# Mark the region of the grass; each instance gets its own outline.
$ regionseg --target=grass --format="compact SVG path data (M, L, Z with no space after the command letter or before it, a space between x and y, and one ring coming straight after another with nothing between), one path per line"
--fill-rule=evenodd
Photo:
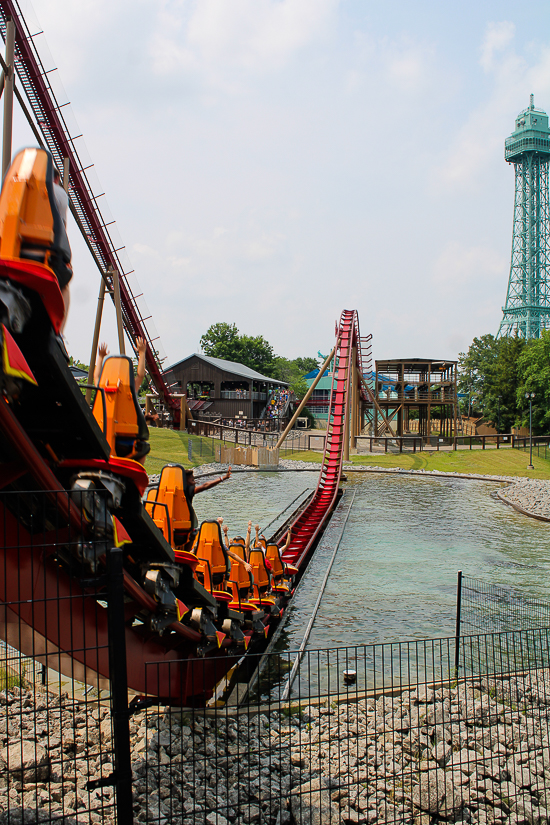
M350 457L350 464L360 466L377 466L391 468L418 469L492 475L523 476L542 479L550 479L550 461L533 455L534 471L526 470L530 453L508 448L479 450L462 450L446 452L428 451L413 453L369 455L354 455ZM158 473L166 463L179 463L187 467L194 467L216 460L214 450L219 441L195 436L175 430L150 428L151 451L147 459L146 468L150 474ZM321 463L322 453L311 451L293 452L281 450L280 458ZM188 439L192 442L192 458L188 456Z
M8 666L6 667L0 665L0 690L10 689L14 687L24 687L24 678L25 668L22 669L21 675L17 675L14 669Z
M146 468L149 474L159 473L164 465L168 463L177 463L187 467L194 467L216 460L213 448L218 442L214 440L190 435L188 433L175 430L155 428L149 428L151 451L147 457ZM192 456L189 460L188 449L188 442L191 438L192 448Z
M542 479L550 479L550 461L533 455L534 470L526 470L529 459L529 453L509 448L500 449L472 450L462 450L446 452L428 451L413 453L369 455L354 455L350 457L350 464L358 466L376 466L388 468L419 469L474 474L519 476ZM321 454L312 451L281 454L282 458L303 461L321 462Z

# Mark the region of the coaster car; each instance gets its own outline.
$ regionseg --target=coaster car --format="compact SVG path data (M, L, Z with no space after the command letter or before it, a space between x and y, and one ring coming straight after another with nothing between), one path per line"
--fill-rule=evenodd
M250 550L249 558L249 562L252 567L252 571L254 580L253 591L253 597L249 600L270 615L278 615L279 611L277 601L272 595L272 576L266 564L266 560L263 548L255 548Z
M143 412L139 404L136 391L133 364L129 357L122 355L115 355L107 357L103 364L99 381L99 391L95 398L92 410L94 417L104 432L111 449L111 455L142 462L150 450L148 429Z
M55 200L53 178L53 163L50 153L40 148L26 148L16 155L5 177L0 197L0 332L3 357L0 361L0 389L27 434L45 457L58 461L68 458L109 458L109 447L66 363L66 353L58 336L64 316L64 303L60 287L69 282L71 253L65 228Z
M227 591L226 587L230 574L230 564L222 536L221 527L218 521L211 521L201 522L193 550L198 562L195 572L197 578L218 602L217 624L226 636L230 637L233 641L242 644L246 641L241 629L246 617L235 602L231 593Z
M193 553L186 553L183 548L188 543L192 528L191 510L187 497L187 486L185 470L181 465L167 465L162 470L158 484L148 490L145 507L157 525L176 552L176 559L182 563L186 563L192 560L195 565L199 562Z
M266 558L271 563L272 569L272 575L273 581L272 588L273 592L283 595L290 594L291 590L289 579L298 572L297 568L284 563L278 545L274 543L269 543L266 549Z

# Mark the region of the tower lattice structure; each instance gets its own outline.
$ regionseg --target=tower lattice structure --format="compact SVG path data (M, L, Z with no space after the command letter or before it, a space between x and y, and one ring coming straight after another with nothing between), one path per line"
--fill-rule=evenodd
M505 140L505 160L515 166L515 188L513 232L511 262L507 296L497 337L515 335L527 338L539 338L542 330L550 328L550 249L549 184L550 132L547 113L534 107L534 95L530 95L530 106L517 116L513 134Z

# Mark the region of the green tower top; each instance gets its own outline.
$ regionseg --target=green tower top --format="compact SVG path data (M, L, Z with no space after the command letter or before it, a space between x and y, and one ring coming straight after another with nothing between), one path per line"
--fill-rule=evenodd
M511 162L519 161L525 152L534 152L546 157L550 156L550 131L547 113L540 109L536 109L534 105L534 95L530 94L530 106L524 110L516 117L515 130L511 136L505 140L505 160Z

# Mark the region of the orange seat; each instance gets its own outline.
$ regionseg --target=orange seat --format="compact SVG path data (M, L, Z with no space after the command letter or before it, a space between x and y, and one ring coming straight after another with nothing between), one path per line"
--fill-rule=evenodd
M201 524L193 550L199 562L196 571L196 577L211 592L223 585L229 574L229 560L223 542L220 524L216 521L206 521Z
M189 505L186 496L186 477L184 468L180 465L164 466L161 472L156 498L157 502L165 504L170 519L172 536L172 543L174 547L180 547L187 542L192 526L192 522Z
M47 266L55 273L61 286L67 284L72 274L70 266L71 252L65 227L56 203L54 192L52 156L47 150L31 146L18 152L6 174L0 196L0 257L5 259L14 258L28 259Z
M133 365L129 357L121 355L107 357L103 364L98 386L102 392L97 392L93 406L93 414L102 429L111 448L111 455L134 459L143 458L149 451L150 447L148 443L149 433L136 393Z
M144 503L145 510L151 517L156 525L163 534L166 541L172 545L171 525L167 506L163 503L157 503L158 488L154 487L148 490L146 499Z
M277 544L273 543L267 545L266 553L266 557L271 564L273 569L273 579L277 588L281 590L288 591L289 589L288 583L284 577L288 575L287 571L287 567L282 560L280 550Z
M255 599L261 599L271 590L271 575L266 565L266 561L264 551L258 548L250 551L249 562L252 567L252 572L254 581L253 590Z
M243 565L231 558L231 566L229 582L233 596L233 600L232 605L242 604L240 602L247 602L249 594L254 584L254 579L252 573L248 572ZM239 544L231 543L230 550L240 557L244 562L245 558L244 545Z

